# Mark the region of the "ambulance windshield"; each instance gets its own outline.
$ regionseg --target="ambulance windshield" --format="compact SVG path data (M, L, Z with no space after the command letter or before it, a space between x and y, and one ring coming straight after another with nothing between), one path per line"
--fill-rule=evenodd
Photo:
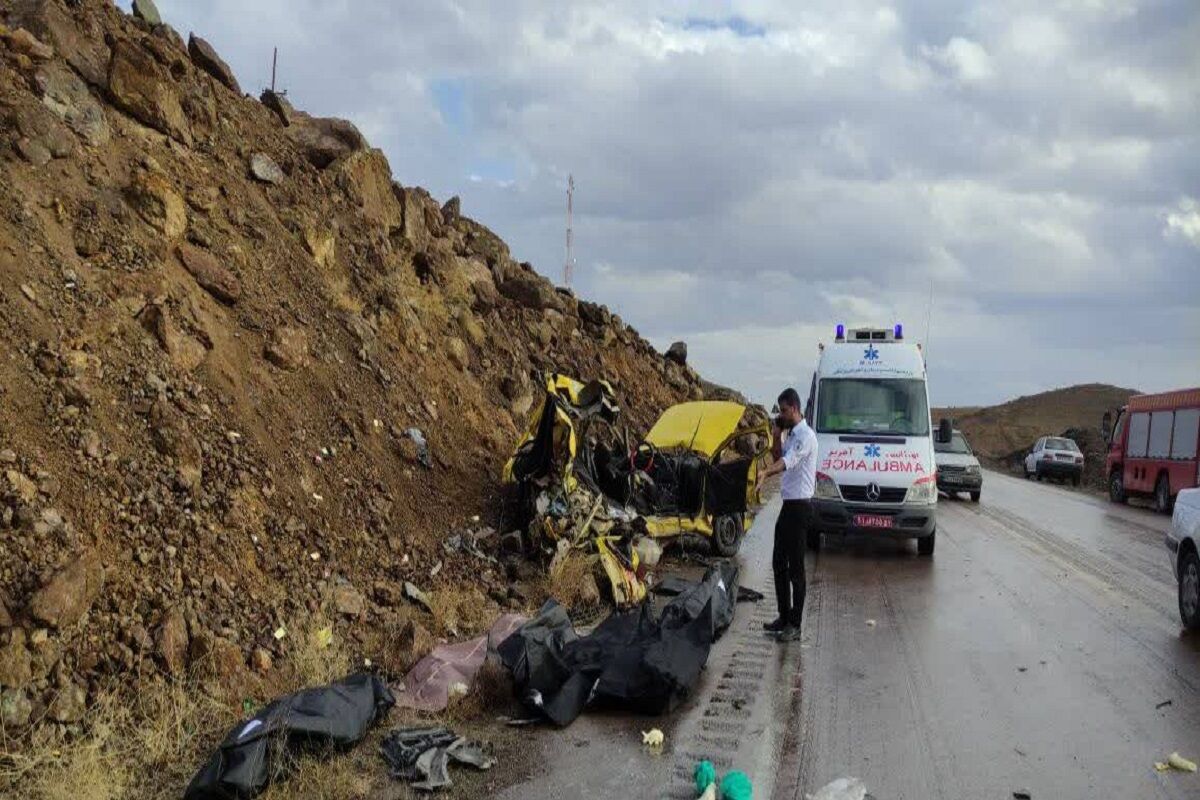
M826 378L819 382L816 421L816 430L821 433L883 435L925 436L929 434L929 416L924 381L919 379L853 378Z

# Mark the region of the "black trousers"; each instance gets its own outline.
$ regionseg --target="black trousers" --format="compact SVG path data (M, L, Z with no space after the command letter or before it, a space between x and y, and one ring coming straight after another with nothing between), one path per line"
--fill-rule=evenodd
M785 500L776 521L772 563L777 601L780 618L797 627L801 624L806 590L806 581L804 560L807 532L812 523L813 511L809 500Z

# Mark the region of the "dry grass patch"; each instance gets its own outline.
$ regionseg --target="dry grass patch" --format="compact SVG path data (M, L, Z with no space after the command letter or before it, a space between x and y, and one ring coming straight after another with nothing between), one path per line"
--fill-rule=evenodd
M364 762L364 757L369 755L378 762L378 757L374 753L375 747L369 747L365 742L353 752L347 754L333 753L327 758L316 756L302 757L291 764L286 777L271 784L267 791L260 795L261 800L366 800L380 797L379 784L382 773L377 764Z
M273 671L275 679L272 685L281 680L290 688L281 689L276 693L283 694L301 687L327 684L344 677L352 671L354 659L346 647L344 639L328 619L321 615L315 615L300 621L290 628L288 635L284 640L285 654Z
M232 726L244 716L235 698L211 696L199 680L148 680L133 694L127 689L104 692L93 702L81 724L82 733L72 738L59 738L54 727L45 728L22 740L7 738L0 730L0 797L45 800L177 800L194 774ZM285 653L255 693L263 703L306 687L325 684L349 674L353 661L342 640L322 617L314 616L289 627ZM314 758L302 759L295 765L299 773L264 796L274 800L309 798L348 800L371 796L369 776L379 776L362 761L352 769L349 757L337 756L328 761Z
M177 798L203 756L204 748L212 745L235 718L231 709L208 698L189 683L155 682L130 698L106 692L91 706L83 722L83 734L71 739L34 737L26 742L5 741L5 755L0 766L0 795L36 800L122 800L126 798Z
M477 589L441 589L429 593L430 604L435 632L440 635L456 637L475 635L489 628L499 614L498 606Z
M595 604L597 597L596 584L594 574L597 567L597 558L573 551L558 563L549 577L549 595L569 610Z

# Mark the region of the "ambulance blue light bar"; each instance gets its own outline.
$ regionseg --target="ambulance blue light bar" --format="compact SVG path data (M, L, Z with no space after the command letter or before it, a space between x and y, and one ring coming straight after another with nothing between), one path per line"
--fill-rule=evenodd
M845 328L844 324L837 324L835 331L835 337L837 341L843 341L845 338Z
M901 324L897 323L894 327L894 338L897 340L903 340L903 329Z

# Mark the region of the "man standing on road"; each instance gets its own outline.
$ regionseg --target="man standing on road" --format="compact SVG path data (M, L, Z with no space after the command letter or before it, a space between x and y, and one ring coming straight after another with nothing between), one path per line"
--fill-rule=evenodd
M787 388L779 395L776 440L774 450L777 459L761 474L763 478L782 473L781 485L782 507L776 522L772 561L779 616L772 622L764 624L765 631L778 634L778 639L784 642L799 639L806 588L804 559L807 532L812 522L813 512L811 502L814 493L817 453L817 437L805 421L799 396L794 388Z

